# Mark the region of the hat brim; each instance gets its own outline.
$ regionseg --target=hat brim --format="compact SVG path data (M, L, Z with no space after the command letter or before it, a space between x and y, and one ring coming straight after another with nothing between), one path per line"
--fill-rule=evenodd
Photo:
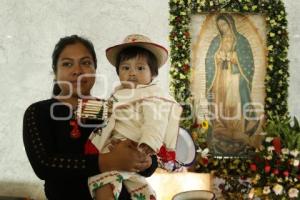
M116 62L118 54L125 48L134 46L143 48L149 51L154 54L154 55L157 59L158 65L159 68L165 64L167 60L168 56L168 51L164 47L154 43L146 42L134 42L132 43L127 43L113 46L107 49L106 50L106 56L109 62L114 66L116 66Z

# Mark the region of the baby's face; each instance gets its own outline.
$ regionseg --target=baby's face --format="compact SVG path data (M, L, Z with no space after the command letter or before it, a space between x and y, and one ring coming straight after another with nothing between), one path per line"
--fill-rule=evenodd
M120 62L119 69L119 77L122 84L124 86L128 87L128 85L131 85L130 88L134 87L134 88L139 84L145 85L149 84L152 80L152 77L149 65L148 66L147 59L143 56L138 56L134 58L133 58Z

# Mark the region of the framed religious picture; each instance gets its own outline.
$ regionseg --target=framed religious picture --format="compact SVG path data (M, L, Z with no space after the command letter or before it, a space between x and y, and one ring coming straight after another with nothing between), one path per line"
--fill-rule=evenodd
M171 78L170 89L176 99L183 107L181 126L190 132L197 148L197 154L192 170L201 173L213 173L213 190L218 199L250 199L258 197L262 199L271 199L290 196L291 189L298 191L299 163L290 161L298 156L300 139L298 141L299 125L297 120L292 121L295 126L291 126L287 103L288 91L288 41L287 20L283 0L170 0L170 33L171 65L170 72ZM275 188L280 186L281 197Z
M243 156L249 153L249 147L259 145L264 121L264 111L265 87L264 82L266 74L267 62L266 31L265 17L263 15L224 13L215 13L211 14L201 14L192 16L190 29L191 37L191 65L193 69L191 76L191 93L194 99L193 104L197 122L206 118L211 126L207 139L207 143L211 153L217 156Z
M260 145L264 132L263 126L272 118L283 118L287 116L288 61L287 56L288 41L286 27L285 11L281 1L274 0L274 2L262 0L258 1L206 0L170 0L170 20L171 30L170 34L171 48L171 90L176 98L183 106L184 110L181 125L190 131L200 154L206 153L209 159L217 157L221 158L236 157L247 157L254 149Z

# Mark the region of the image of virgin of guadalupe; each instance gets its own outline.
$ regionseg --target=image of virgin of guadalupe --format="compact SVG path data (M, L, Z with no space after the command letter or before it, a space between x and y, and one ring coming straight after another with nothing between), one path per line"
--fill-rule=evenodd
M205 60L206 82L206 93L209 104L208 108L211 116L212 131L208 139L208 143L211 150L215 155L230 156L241 156L247 154L247 150L249 146L249 139L256 131L259 125L260 121L256 116L254 108L251 104L251 89L254 72L254 63L252 50L247 38L237 31L233 17L229 14L221 14L216 17L216 26L218 31L218 35L214 37L207 52Z

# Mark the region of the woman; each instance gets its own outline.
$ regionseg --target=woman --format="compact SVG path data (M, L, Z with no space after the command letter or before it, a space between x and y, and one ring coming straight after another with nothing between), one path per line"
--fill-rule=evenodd
M141 171L140 175L149 176L153 173L157 166L157 162L155 157L151 157L139 152L134 144L129 141L117 142L112 148L111 152L97 155L84 154L86 142L93 129L89 127L80 127L72 116L77 104L78 98L91 98L90 91L94 84L95 80L94 76L97 66L97 61L95 51L91 42L79 36L73 35L72 36L61 38L56 45L52 55L52 65L55 76L55 84L53 92L56 96L50 99L34 103L26 111L24 116L23 131L23 138L26 152L30 162L36 174L40 179L45 180L45 191L46 197L50 200L73 199L80 199L84 200L91 199L88 189L87 182L88 177L104 172L114 170L132 171L136 172ZM119 199L129 199L130 197L124 186Z
M214 151L218 153L232 154L243 153L244 146L249 140L249 136L254 135L260 121L256 119L256 114L251 104L251 96L252 82L254 71L254 63L252 50L248 41L244 36L237 31L234 20L229 14L220 14L216 20L216 24L219 34L215 37L211 43L205 60L206 76L206 84L208 99L210 103L210 110L216 119L212 119L213 127L213 135L218 145L214 145Z

